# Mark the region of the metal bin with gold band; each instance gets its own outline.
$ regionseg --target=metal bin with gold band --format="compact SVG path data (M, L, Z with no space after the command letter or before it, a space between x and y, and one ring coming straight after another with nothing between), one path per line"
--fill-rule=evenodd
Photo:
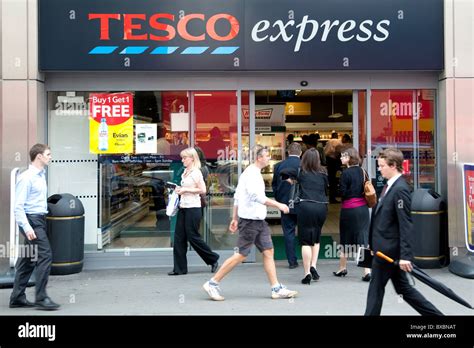
M411 213L413 225L414 241L414 263L421 268L439 268L447 266L449 262L448 227L447 220L447 206L445 200L438 193L431 189L418 189L413 192L412 197Z
M57 194L53 195L48 198L48 208L47 223L48 237L51 245L52 253L52 260L51 275L64 275L82 272L83 267L84 253L84 224L85 220L84 213L84 208L82 202L74 196L65 192L64 194Z

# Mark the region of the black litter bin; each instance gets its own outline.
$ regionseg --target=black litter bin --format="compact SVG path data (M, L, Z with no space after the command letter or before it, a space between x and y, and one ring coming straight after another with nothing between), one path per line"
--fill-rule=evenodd
M84 224L85 220L84 213L84 208L80 200L70 194L55 194L48 198L48 212L47 221L48 237L51 245L52 253L52 260L51 275L66 275L81 272L83 267L84 251Z
M445 200L437 193L431 189L416 189L412 195L412 202L411 211L415 237L415 244L413 252L414 256L414 263L421 268L438 268L446 266L449 264L448 228L447 221L447 206Z

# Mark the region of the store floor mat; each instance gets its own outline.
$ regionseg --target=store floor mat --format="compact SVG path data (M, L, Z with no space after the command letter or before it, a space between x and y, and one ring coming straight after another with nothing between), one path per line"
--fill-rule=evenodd
M318 259L337 259L337 253L333 251L335 244L332 236L326 236L322 235L320 242L320 248L319 255ZM284 238L283 236L272 236L272 240L274 245L274 256L275 260L286 260L286 256ZM298 260L302 260L301 251L301 247L297 241L296 254Z
M158 231L156 227L133 227L133 226L124 230L120 233L120 237L123 238L127 238L150 237L169 237L170 235L170 231L168 230L159 230Z

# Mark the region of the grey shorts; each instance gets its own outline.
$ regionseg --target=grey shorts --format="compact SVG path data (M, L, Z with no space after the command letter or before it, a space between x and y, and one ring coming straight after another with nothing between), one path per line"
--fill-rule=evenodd
M238 229L239 233L237 245L239 249L239 254L247 257L250 252L251 248L254 243L257 248L261 252L268 249L272 249L273 245L271 237L271 232L267 223L265 220L252 220L239 218L238 225Z

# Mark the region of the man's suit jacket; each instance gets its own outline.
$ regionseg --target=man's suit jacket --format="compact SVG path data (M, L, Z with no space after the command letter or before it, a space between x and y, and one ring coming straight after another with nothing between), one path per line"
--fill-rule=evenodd
M291 188L291 184L281 178L281 171L284 169L295 169L296 173L300 165L300 158L295 156L291 156L283 161L276 164L274 168L274 172L273 176L272 185L273 191L275 195L275 199L279 202L286 204L288 204L289 196Z
M396 260L400 259L405 260L412 261L413 257L412 250L414 243L414 233L411 215L411 195L410 188L403 177L399 177L393 184L383 198L373 209L369 233L369 244L371 249L375 251L380 251L386 255Z

